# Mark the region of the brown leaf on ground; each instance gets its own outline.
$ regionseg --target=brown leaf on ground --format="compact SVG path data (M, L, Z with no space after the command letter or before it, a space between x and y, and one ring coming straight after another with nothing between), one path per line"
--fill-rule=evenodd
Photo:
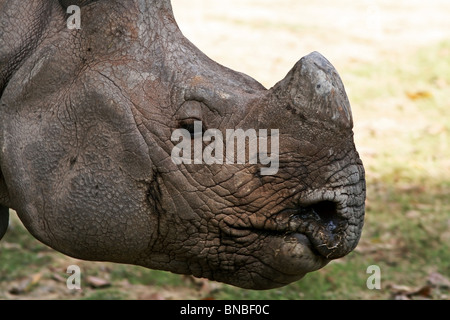
M66 283L67 279L62 276L58 273L54 272L51 276L52 279L58 282L65 283Z
M91 288L99 289L101 288L105 288L111 286L111 284L108 280L98 277L92 276L88 276L86 279L87 282Z
M407 95L409 99L414 100L416 100L430 98L432 97L432 93L428 91L417 91L415 92L406 92L406 96Z
M34 287L38 284L42 277L42 273L36 273L32 275L31 276L21 280L10 288L9 293L16 295L18 295L30 292L33 288Z
M390 291L393 299L398 300L406 300L429 299L449 299L448 292L446 293L450 288L450 279L437 272L433 272L429 274L425 284L421 286L417 287L409 287L411 286L392 284L387 287Z
M450 281L448 278L437 272L434 272L430 274L427 280L428 283L432 286L437 288L446 289L450 289Z
M426 285L418 288L413 288L408 286L400 285L395 285L395 284L390 286L390 289L393 295L393 299L396 300L403 300L426 299L430 299L432 296L432 288L430 285Z

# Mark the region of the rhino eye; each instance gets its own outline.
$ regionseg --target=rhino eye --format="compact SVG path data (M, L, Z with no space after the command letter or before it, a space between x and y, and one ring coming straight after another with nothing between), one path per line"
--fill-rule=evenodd
M195 135L203 136L203 133L206 131L204 126L200 119L194 118L187 118L189 119L184 119L180 121L179 126L182 130L183 129L187 130L190 134L192 139L193 139L197 136ZM195 123L200 121L201 124L200 131L197 123L197 131Z

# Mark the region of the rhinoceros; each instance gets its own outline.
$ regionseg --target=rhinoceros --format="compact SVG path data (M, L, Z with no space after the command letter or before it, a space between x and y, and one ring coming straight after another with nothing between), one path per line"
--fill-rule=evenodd
M60 252L80 259L121 263L201 277L249 289L271 289L289 284L351 252L359 241L364 221L365 187L364 169L354 143L352 113L344 85L332 64L316 51L301 58L280 82L268 89L249 76L225 67L210 59L183 36L175 20L170 0L34 0L30 1L0 0L0 168L0 236L7 230L9 208L14 209L29 232L40 241ZM265 147L266 155L276 154L276 168L265 174L261 169L268 168L267 161L245 161L220 161L212 162L173 161L174 147L184 139L190 139L204 150L219 138L199 139L195 129L203 134L212 129L225 135L226 130L254 130L259 140L258 147ZM69 27L73 5L79 9L80 27ZM176 129L189 134L172 139ZM242 147L248 146L251 139L248 135Z

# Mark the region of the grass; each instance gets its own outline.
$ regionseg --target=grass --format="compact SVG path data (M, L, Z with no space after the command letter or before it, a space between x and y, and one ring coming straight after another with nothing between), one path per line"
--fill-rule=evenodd
M14 283L33 274L43 273L42 280L22 294L32 296L39 286L58 286L62 288L58 298L99 299L173 298L254 299L391 299L395 296L398 285L412 289L426 287L429 276L435 272L450 278L450 113L450 42L446 42L415 52L390 58L375 64L354 64L341 71L352 103L355 123L355 138L367 171L367 188L366 221L361 241L356 250L347 256L331 263L323 269L307 275L303 280L282 288L265 291L245 290L221 284L194 281L189 278L160 271L149 270L135 266L103 263L81 262L83 273L83 293L68 294L64 282L52 280L55 273L66 279L65 268L73 261L39 243L14 219L13 226L0 244L0 298L12 298L8 291ZM366 287L367 269L371 265L379 265L381 272L381 290L370 290ZM88 274L107 278L112 285L105 289L91 289L85 279ZM449 288L434 289L425 297L439 299L450 297ZM153 295L144 294L145 290L155 290Z

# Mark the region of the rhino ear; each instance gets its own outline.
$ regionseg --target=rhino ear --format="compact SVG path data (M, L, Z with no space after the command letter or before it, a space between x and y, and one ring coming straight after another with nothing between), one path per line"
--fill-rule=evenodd
M94 2L99 1L97 0L59 0L59 2L64 8L65 9L72 5L76 5L80 7L87 5Z
M9 221L9 208L3 207L5 206L0 206L0 241L4 235L5 234L8 227Z

